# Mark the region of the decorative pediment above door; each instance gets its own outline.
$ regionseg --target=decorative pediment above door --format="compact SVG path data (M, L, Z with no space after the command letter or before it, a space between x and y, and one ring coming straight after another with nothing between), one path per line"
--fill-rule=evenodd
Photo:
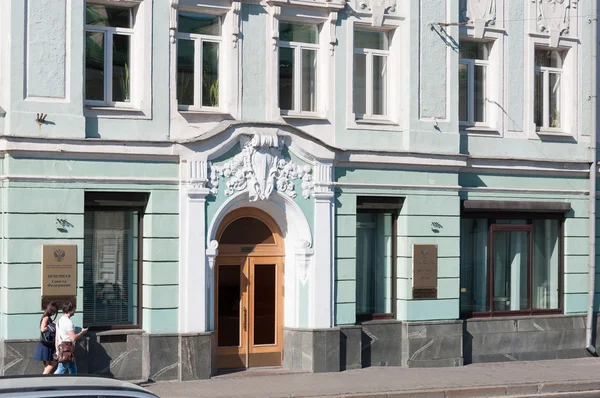
M209 178L207 185L213 195L217 195L221 179L225 181L225 195L229 196L239 191L248 190L251 201L268 200L274 190L294 198L298 195L295 188L295 181L301 180L302 196L307 199L314 192L313 169L311 165L298 165L285 155L283 138L275 134L257 134L251 135L240 135L239 140L241 151L231 159L221 164L209 164Z

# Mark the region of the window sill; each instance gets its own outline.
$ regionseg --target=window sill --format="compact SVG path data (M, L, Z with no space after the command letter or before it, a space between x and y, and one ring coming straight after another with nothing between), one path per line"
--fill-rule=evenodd
M121 335L125 334L130 335L142 334L146 332L142 328L138 329L133 327L129 329L126 328L122 329L114 329L106 330L101 327L95 328L91 326L90 331L91 332L98 336Z
M559 129L536 129L536 134L539 136L544 136L556 138L557 137L572 138L572 136L568 134L564 131Z
M465 315L463 319L476 320L483 320L492 318L501 319L530 319L530 317L551 316L559 316L564 315L563 309L554 309L550 310L535 310L513 311L482 312L469 314L470 316Z
M299 113L287 113L282 112L281 117L285 119L289 119L310 120L329 120L325 117L317 113L305 113L307 114Z
M121 119L151 119L145 112L140 109L135 108L115 107L101 106L97 106L85 105L85 116L88 117L114 118Z
M394 126L398 126L398 123L395 122L388 119L363 118L356 118L354 122L358 124L373 125L381 125Z
M467 124L463 124L459 126L459 128L461 133L472 134L496 135L500 135L500 132L496 129L486 126L471 125Z
M190 109L179 109L178 112L183 115L192 115L220 116L226 116L230 117L233 116L229 113L224 111L218 110L210 110Z

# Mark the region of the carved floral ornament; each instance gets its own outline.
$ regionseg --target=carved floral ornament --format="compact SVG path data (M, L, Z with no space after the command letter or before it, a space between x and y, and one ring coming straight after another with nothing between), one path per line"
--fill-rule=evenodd
M396 0L360 0L358 4L361 11L370 11L372 15L372 26L377 27L381 27L383 23L383 18L386 11L394 12L396 5Z
M302 194L305 199L309 198L314 191L314 185L312 171L312 167L308 165L300 166L285 158L282 153L283 145L283 140L275 134L269 135L256 134L252 136L242 135L240 139L241 152L234 156L234 158L220 165L210 164L210 177L207 185L213 195L217 195L220 179L225 179L225 195L229 196L239 191L248 190L251 201L268 200L274 190L294 198L298 195L295 189L294 181L302 180Z
M571 9L576 7L578 1L574 0L532 0L536 5L537 24L540 32L548 33L550 36L550 47L557 47L559 37L564 33L568 33L570 25L570 13Z

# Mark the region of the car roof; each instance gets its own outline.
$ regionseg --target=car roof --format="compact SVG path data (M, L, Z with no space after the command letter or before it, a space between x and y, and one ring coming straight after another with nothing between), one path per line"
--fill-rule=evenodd
M105 389L136 392L141 392L156 396L143 388L132 383L101 376L77 375L25 375L23 376L6 376L0 377L0 393L9 392L19 392L53 390L92 389Z

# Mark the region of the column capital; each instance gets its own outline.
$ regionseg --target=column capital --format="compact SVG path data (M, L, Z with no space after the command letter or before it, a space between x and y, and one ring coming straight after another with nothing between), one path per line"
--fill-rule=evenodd
M334 192L330 191L317 191L313 194L316 202L329 202L333 200L334 196Z
M210 195L210 189L205 187L203 183L198 183L194 184L186 184L185 191L189 200L205 200L206 196Z

